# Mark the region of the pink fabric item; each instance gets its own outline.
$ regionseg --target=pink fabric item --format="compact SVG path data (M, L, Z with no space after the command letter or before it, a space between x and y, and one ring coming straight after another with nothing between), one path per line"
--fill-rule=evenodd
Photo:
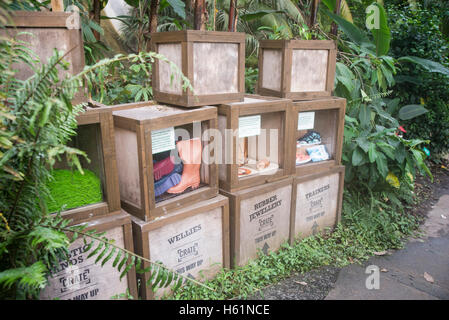
M154 180L155 179L156 181L160 179L164 176L172 172L174 168L174 158L175 157L171 156L157 162L153 165Z

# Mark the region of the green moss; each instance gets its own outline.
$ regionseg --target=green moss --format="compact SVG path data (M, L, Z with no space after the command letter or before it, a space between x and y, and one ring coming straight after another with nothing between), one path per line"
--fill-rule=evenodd
M57 212L64 205L66 205L65 210L100 202L103 200L100 179L91 171L84 169L84 175L77 171L61 170L53 170L53 179L46 184L52 197L46 200L49 212Z

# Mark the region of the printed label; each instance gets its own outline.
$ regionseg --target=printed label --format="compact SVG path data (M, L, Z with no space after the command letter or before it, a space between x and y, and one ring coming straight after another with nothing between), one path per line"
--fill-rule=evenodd
M210 211L180 220L157 229L153 230L148 233L150 254L152 260L161 262L166 266L181 274L201 280L200 274L204 274L207 279L212 276L222 267L223 257L222 212L222 208L220 207ZM156 295L157 297L169 292L169 290L158 289Z
M324 228L334 226L337 218L338 189L339 187L339 173L334 174L298 184L297 189L296 217L295 228L295 234L304 237L316 233Z
M254 136L260 135L261 131L261 115L254 115L256 116L251 116L239 117L239 138Z
M314 127L315 112L301 112L299 113L298 114L298 130L304 130L313 129Z
M175 148L175 134L174 127L168 127L170 128L166 128L158 130L152 130L151 134L152 154L159 153L165 151L171 150Z
M96 248L97 244L95 242L90 251L86 251L88 246L84 244L83 238L79 238L70 247L69 261L61 260L59 264L51 273L49 280L49 284L41 293L40 298L47 300L53 299L68 300L85 300L89 299L100 300L109 300L113 296L118 294L125 293L128 287L127 282L127 275L120 280L120 273L117 269L112 267L112 259L102 267L100 262L95 264L96 255L88 259L87 256ZM105 236L109 239L114 239L116 244L121 247L124 247L123 232L123 227L118 227L108 231Z
M291 196L291 190L292 186L289 185L267 193L252 198L241 201L240 214L240 256L239 265L245 264L248 260L256 258L258 249L261 249L264 254L277 250L284 241L288 239L289 231Z

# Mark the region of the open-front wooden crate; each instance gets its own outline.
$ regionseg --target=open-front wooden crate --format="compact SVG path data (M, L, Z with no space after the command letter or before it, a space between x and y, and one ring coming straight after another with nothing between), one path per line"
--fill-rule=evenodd
M342 146L343 142L344 123L346 100L342 98L333 97L319 99L306 101L297 101L293 102L291 119L292 123L292 138L289 145L289 154L290 164L293 173L297 176L312 174L322 170L326 170L341 163Z
M295 178L293 182L293 191L290 240L292 244L297 238L301 239L321 231L327 228L334 228L340 222L341 216L345 166L337 166L329 170L318 173Z
M192 30L161 32L151 34L152 51L161 54L177 65L192 84L194 92L183 90L181 79L173 71L168 63L156 60L153 67L152 83L153 87L154 99L159 102L188 107L200 106L242 101L245 91L244 87L245 83L244 77L245 71L245 34L236 32L223 32Z
M209 134L209 129L217 129L217 112L215 107L204 107L200 109L191 109L162 105L149 105L149 106L123 110L113 111L121 203L123 208L133 215L145 221L150 220L195 202L212 198L218 194L218 182L217 165L212 159L214 151L211 147L210 152L204 151L211 141ZM159 193L160 188L155 186L159 180L155 171L154 166L162 161L170 161L175 164L175 169L182 163L182 174L180 170L177 175L184 175L187 162L180 153L179 145L188 141L194 143L197 147L194 152L197 157L200 150L202 155L195 162L199 167L199 185L187 188L183 193ZM165 172L164 177L173 173Z
M133 230L136 253L152 261L158 261L168 268L185 276L192 277L198 281L208 279L212 277L223 268L229 268L229 211L228 198L219 195L211 199L198 202L193 205L184 207L149 223L133 217ZM154 294L147 282L151 277L150 273L138 274L141 281L140 286L141 295L143 299L154 299L170 293L170 287L158 289ZM149 267L148 263L144 262L144 268Z
M248 261L257 258L259 250L266 255L269 251L277 251L283 243L289 240L291 212L292 178L287 178L282 180L254 187L249 188L232 193L220 189L220 193L229 198L230 214L231 260L231 266L233 267L245 265Z
M259 57L259 69L258 94L282 97L294 100L307 100L313 98L325 96L330 96L333 89L336 63L336 46L334 41L330 40L260 40Z
M291 100L279 98L267 97L255 95L246 95L243 102L218 105L218 127L221 134L222 152L219 163L219 188L231 192L245 188L259 185L281 179L290 174L290 170L288 158L289 140L289 126L288 113L291 106Z
M0 35L5 34L12 36L17 35L18 39L27 42L27 47L35 52L44 64L53 54L54 49L67 53L64 57L65 61L69 62L68 70L59 69L60 76L68 74L75 75L82 71L85 65L84 56L84 50L80 18L78 12L55 12L33 11L12 11L12 23L4 29L0 29ZM15 74L17 78L24 80L34 74L31 68L23 62L15 68L19 71ZM80 89L74 98L73 103L78 103L88 101L84 91ZM20 35L17 33L25 33Z
M109 108L86 107L85 111L77 116L78 126L76 130L77 134L69 141L69 145L85 152L89 160L88 162L84 157L79 157L84 174L90 174L99 180L98 190L94 189L102 194L98 196L96 203L87 203L81 206L72 208L67 205L65 209L61 213L64 218L71 219L77 222L90 218L115 212L120 210L120 198L114 138L114 132L112 112ZM58 205L59 204L72 203L71 199L78 196L80 197L91 190L78 186L68 173L69 177L68 184L72 184L72 193L60 195L57 185L51 195ZM72 170L67 165L64 158L60 162L56 162L54 166L54 170ZM73 174L79 174L75 168ZM46 202L50 205L51 198ZM76 176L72 176L74 180Z
M47 300L59 299L62 300L109 300L114 296L128 292L135 300L137 297L137 285L135 267L133 266L125 276L120 280L121 272L112 266L115 256L111 259L102 267L101 262L95 263L96 255L87 259L88 255L96 248L98 241L86 237L86 244L81 236L69 246L70 257L69 261L63 260L52 270L47 287L43 289L40 295L40 299ZM86 231L94 229L97 232L106 232L104 236L110 240L115 240L114 244L129 251L133 252L133 240L131 222L131 216L122 210L112 215L86 220L83 224L87 225ZM88 245L91 241L95 241L90 251L86 251Z

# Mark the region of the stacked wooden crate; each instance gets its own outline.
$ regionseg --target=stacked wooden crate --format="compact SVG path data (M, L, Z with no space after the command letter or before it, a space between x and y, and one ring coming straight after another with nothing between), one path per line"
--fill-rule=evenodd
M331 96L334 82L336 59L336 47L334 41L322 40L266 40L260 42L259 61L260 74L258 85L259 93L269 94L293 99L290 116L291 124L289 151L289 159L293 182L292 207L290 241L308 236L326 228L333 227L340 221L344 178L344 168L341 164L346 99ZM279 76L273 76L275 70L283 70Z
M62 216L73 219L73 223L84 223L116 240L116 244L154 261L158 261L183 275L201 280L212 277L223 267L244 265L259 254L278 250L282 243L304 237L336 224L340 219L344 172L341 159L345 106L346 100L331 96L335 69L335 44L331 41L272 40L260 42L258 95L244 95L245 34L194 30L152 34L152 50L162 54L178 66L191 82L193 90L184 90L181 79L166 61L156 60L153 69L153 91L156 102L148 102L109 106L92 103L78 119L79 127L74 146L86 151L93 162L81 164L100 177L103 201L62 212ZM135 270L131 269L125 280L119 281L119 272L107 264L106 269L98 268L84 256L84 244L77 240L71 247L71 266L63 260L50 278L50 285L42 293L42 298L83 299L104 299L127 290L136 298L137 286ZM16 13L20 28L37 29L38 37L50 37L48 49L53 47L68 51L74 46L83 47L80 29L68 30L66 22L74 13ZM312 130L319 134L319 143L326 157L313 163L308 153L309 145L296 144ZM153 292L149 283L151 273L140 275L140 294L145 300L171 293L166 289ZM178 180L168 189L160 190L159 179L173 173L178 164ZM84 65L82 50L70 59L76 73ZM174 168L161 174L157 165L168 160ZM296 163L298 151L302 160L310 158L310 162ZM182 180L194 172L195 182ZM76 102L87 101L83 94L76 96ZM40 52L41 59L48 57L49 51ZM184 147L188 156L182 155Z
M85 90L81 88L72 103L86 102L85 111L77 116L78 127L75 135L68 144L85 152L90 161L81 160L81 166L95 175L100 181L101 198L97 202L63 210L61 216L72 221L71 225L85 224L88 231L93 229L99 232L105 232L105 236L115 241L115 244L130 251L134 251L131 223L131 216L121 209L117 168L112 110L92 103L87 104ZM41 292L40 299L82 300L87 299L109 299L115 295L127 292L137 298L137 285L135 269L131 268L127 275L120 279L120 273L112 265L112 261L107 262L103 267L94 263L95 257L87 258L86 243L80 238L69 246L70 260L62 260L51 273L48 286ZM60 70L60 76L78 74L84 67L84 58L83 43L78 14L65 12L34 12L14 11L11 24L1 31L2 35L16 36L21 40L27 42L27 47L34 51L44 64L52 54L54 49L61 50L67 53L64 58L69 64L69 70ZM24 80L34 74L28 65L17 63L17 77ZM54 164L54 169L69 169L63 160ZM81 194L86 190L78 190ZM87 242L93 241L87 238Z
M182 81L166 61L156 60L153 66L152 84L156 104L132 109L113 111L122 206L134 215L133 220L134 243L137 253L153 261L159 261L169 268L183 275L200 280L212 277L223 267L229 267L229 200L218 193L218 168L215 158L219 152L216 147L218 123L216 104L243 101L244 93L244 70L245 34L239 33L196 31L187 31L152 33L152 50L163 55L176 65L190 81L193 89L183 90ZM163 153L166 160L169 154L183 164L180 182L167 191L155 187L157 180L154 167L161 159ZM166 294L170 294L170 290L162 289L153 292L148 281L152 275L148 273L140 276L141 284L141 294L144 299L158 298ZM196 164L193 170L198 176L198 182L184 185L183 177L192 174L190 164ZM183 155L183 148L190 145L187 150L191 157ZM187 186L186 190L176 189L181 185Z

